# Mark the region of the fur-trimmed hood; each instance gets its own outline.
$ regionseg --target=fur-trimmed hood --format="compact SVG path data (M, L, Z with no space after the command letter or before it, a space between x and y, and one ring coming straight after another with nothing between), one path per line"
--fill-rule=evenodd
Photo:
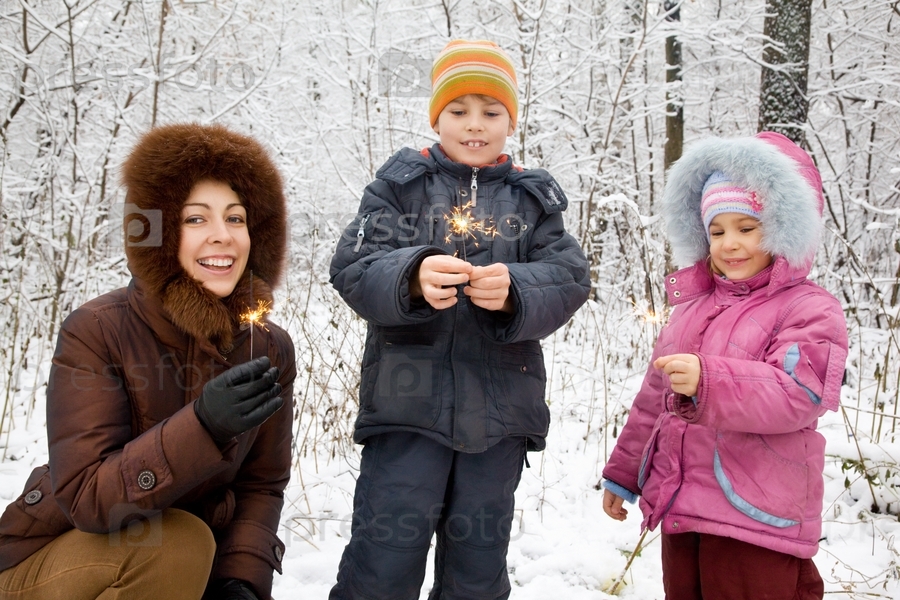
M822 228L822 212L824 201L820 174L807 153L783 135L772 132L762 132L753 137L739 138L708 138L689 147L682 157L669 169L661 210L666 223L675 261L680 266L688 266L709 256L709 242L701 220L700 207L704 183L714 171L721 171L746 188L757 193L762 201L761 221L763 233L762 248L774 256L783 256L791 267L809 267L817 249Z
M257 141L218 125L207 126L189 123L168 125L152 129L140 139L123 166L123 182L127 189L125 217L125 246L130 272L146 284L149 292L159 297L172 322L180 329L197 338L210 340L223 351L229 351L238 316L258 300L272 301L271 288L279 283L287 250L287 209L280 175L264 148ZM251 247L246 270L230 297L220 299L187 274L179 262L178 253L181 236L181 210L194 185L205 178L230 184L245 207ZM143 221L143 236L137 240L129 236L129 225L136 217Z

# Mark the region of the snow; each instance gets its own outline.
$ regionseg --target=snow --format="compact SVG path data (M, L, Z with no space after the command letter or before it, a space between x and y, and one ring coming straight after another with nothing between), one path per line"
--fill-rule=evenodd
M549 399L553 419L546 452L529 454L530 468L525 468L517 494L508 564L514 599L544 599L551 595L572 600L611 598L607 592L622 572L639 538L640 510L629 504L629 519L620 523L607 518L602 510L602 493L596 489L606 454L615 442L605 426L629 403L641 380L643 365L628 371L611 370L605 388L590 368L580 336L560 332L545 342L548 364L552 365ZM828 413L820 422L820 430L827 438L823 540L815 561L825 581L828 598L888 598L900 595L898 559L900 524L894 515L871 513L872 495L865 478L851 468L845 472L841 466L858 452L856 442L849 437L842 413ZM334 581L340 556L349 537L353 492L359 457L358 448L348 446L333 455L322 445L298 460L287 494L279 535L287 546L282 575L275 575L274 599L326 597ZM13 428L0 441L5 448L0 467L0 508L17 498L31 469L47 461L43 394L38 392L33 408L22 402L13 413ZM650 532L616 593L620 598L663 599L658 531ZM862 439L858 444L870 467L881 465L880 476L900 459L900 442L876 444ZM891 486L874 486L883 506L892 501L896 515L898 499ZM857 390L844 386L844 402L849 408L856 404ZM426 598L432 571L430 559L421 597ZM585 321L590 309L583 309L574 320ZM632 317L634 327L647 327Z

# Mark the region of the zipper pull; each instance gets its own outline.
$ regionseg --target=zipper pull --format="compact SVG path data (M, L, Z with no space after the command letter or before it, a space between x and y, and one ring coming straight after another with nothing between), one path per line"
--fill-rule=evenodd
M472 173L471 186L471 198L470 202L472 207L476 207L477 188L478 190L477 178L477 174L479 171L479 167L473 167Z
M366 213L361 219L359 225L357 233L357 241L353 251L355 253L359 252L361 248L364 238L364 229L366 224L369 219L370 215Z

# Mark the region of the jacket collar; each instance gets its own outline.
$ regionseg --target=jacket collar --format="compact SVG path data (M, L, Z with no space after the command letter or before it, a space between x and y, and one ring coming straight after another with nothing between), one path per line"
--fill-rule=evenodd
M431 149L427 151L439 170L458 178L471 179L473 174L473 167L453 161L446 156L440 144L434 144ZM508 155L504 154L499 157L497 162L492 164L478 167L477 180L483 182L505 179L513 167L512 161Z
M173 348L187 348L192 337L202 350L214 357L222 359L231 351L245 332L241 330L240 315L252 307L260 300L271 304L273 299L270 287L261 278L254 278L251 287L249 275L245 273L232 294L223 300L212 294L193 279L184 274L174 280L159 294L152 292L148 284L137 276L133 277L128 289L129 303L141 319L151 328L162 343Z
M771 265L753 277L746 280L733 281L725 279L713 274L709 266L708 258L697 262L693 265L666 276L665 285L669 303L674 306L695 299L715 291L717 297L730 298L739 298L763 288L767 288L766 294L771 296L782 289L796 285L805 281L809 271L809 266L791 267L784 258L779 256Z

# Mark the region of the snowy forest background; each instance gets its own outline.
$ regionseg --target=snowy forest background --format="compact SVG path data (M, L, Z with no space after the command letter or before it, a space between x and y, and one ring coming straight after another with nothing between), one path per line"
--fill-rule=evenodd
M361 191L385 159L402 146L425 147L437 140L426 120L431 58L453 37L492 39L505 48L517 63L521 101L520 126L506 148L518 164L549 169L571 200L566 221L592 261L593 297L564 329L543 343L551 373L547 396L554 419L546 453L533 456L517 495L517 518L510 558L515 599L565 593L567 598L662 598L656 533L651 533L624 573L640 533L636 507L626 524L606 519L594 485L623 424L666 310L661 277L671 265L656 208L665 182L667 117L682 109L684 144L708 135L753 135L760 124L760 80L773 46L764 34L765 0L684 1L677 21L669 3L637 0L0 0L0 346L0 509L17 496L31 468L46 461L44 392L58 324L74 307L128 281L120 231L123 198L117 170L138 136L152 125L179 121L222 122L265 142L285 177L291 215L291 262L273 319L291 332L297 347L295 474L288 492L281 535L289 546L284 575L276 578L275 598L326 596L347 536L358 451L351 440L364 327L329 286L327 266L340 228L353 216ZM900 7L898 0L813 0L808 44L807 113L795 133L802 136L824 177L826 233L811 277L841 299L850 331L851 349L841 411L821 419L820 429L828 440L823 540L817 560L831 598L889 598L900 594L900 440ZM681 51L681 80L666 76L667 44ZM775 10L797 2L770 0Z

